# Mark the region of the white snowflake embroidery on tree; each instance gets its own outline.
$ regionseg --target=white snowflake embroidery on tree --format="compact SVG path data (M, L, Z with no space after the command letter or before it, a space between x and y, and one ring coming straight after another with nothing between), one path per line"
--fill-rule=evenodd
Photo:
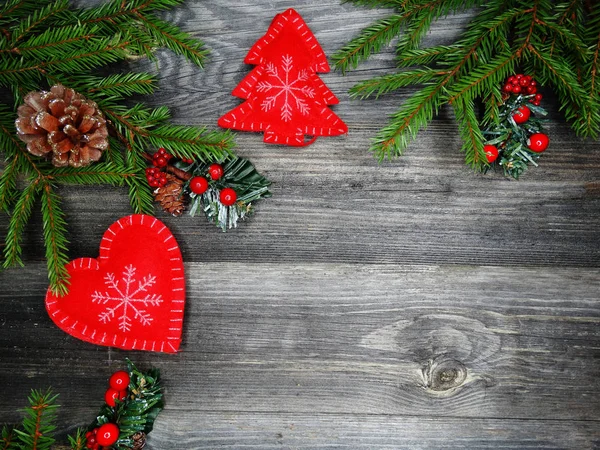
M156 283L156 277L150 274L144 277L138 282L136 288L136 280L135 275L136 269L132 264L124 268L123 275L121 280L117 280L113 273L107 273L104 279L108 290L103 293L96 290L92 295L92 302L104 305L110 302L115 302L99 315L99 320L103 323L107 323L113 320L117 314L122 314L118 317L119 323L119 329L124 332L130 331L132 324L134 318L144 326L150 325L153 319L149 313L144 309L140 309L139 305L148 306L158 306L163 300L160 294L151 294L146 292Z
M300 70L294 76L293 71L293 57L285 54L282 58L282 63L281 68L284 75L279 75L279 69L272 63L266 64L266 72L270 77L276 79L272 82L268 81L262 81L257 84L257 91L261 92L278 91L265 99L261 104L262 110L266 112L277 106L277 101L281 96L282 100L280 103L281 117L283 121L289 122L292 118L294 108L303 115L307 115L311 110L304 97L314 98L315 92L313 88L306 85L298 87L298 83L304 83L308 81L309 75L307 70Z

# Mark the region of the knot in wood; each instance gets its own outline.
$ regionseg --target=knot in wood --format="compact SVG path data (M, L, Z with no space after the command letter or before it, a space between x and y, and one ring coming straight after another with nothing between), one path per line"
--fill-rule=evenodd
M465 381L467 377L467 368L459 361L452 359L436 359L430 361L423 370L423 375L426 387L433 391L440 392L452 390L462 385Z

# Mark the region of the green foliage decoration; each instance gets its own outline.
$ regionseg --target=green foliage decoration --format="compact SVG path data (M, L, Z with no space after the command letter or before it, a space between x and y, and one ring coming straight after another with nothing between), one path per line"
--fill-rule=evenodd
M350 95L355 98L377 97L414 85L420 86L399 108L373 139L371 150L380 161L400 156L421 129L425 128L442 107L447 104L453 108L458 122L466 163L479 172L487 170L488 164L483 150L484 140L482 129L502 126L498 109L502 103L500 90L502 81L517 70L535 77L540 85L550 88L556 93L564 116L578 136L597 139L600 133L600 3L588 0L553 1L549 0L469 1L447 0L346 0L359 6L392 9L392 14L368 26L333 56L336 68L344 72L354 68L397 38L396 51L397 72L363 81L351 88ZM466 11L476 7L467 29L455 43L423 48L419 45L433 22L450 14Z
M13 96L13 103L0 101L0 153L4 155L4 163L0 162L0 210L6 212L10 217L2 251L4 268L22 264L22 242L24 230L35 206L41 204L43 231L50 285L55 294L65 294L69 288L64 264L68 262L68 227L57 189L63 185L87 185L104 184L127 187L133 212L153 214L153 196L145 178L146 160L143 155L164 146L175 156L206 163L232 156L233 137L229 132L215 131L202 127L170 124L170 111L165 107L150 108L143 103L131 103L131 96L152 94L156 90L157 78L152 74L131 72L100 76L106 66L122 61L143 57L154 58L154 50L165 47L201 67L206 60L207 52L202 42L181 31L178 27L159 18L158 14L181 4L184 0L112 0L91 8L75 8L66 0L9 0L0 5L0 91L5 90L4 100ZM67 86L96 102L108 121L110 146L99 163L82 168L57 168L44 159L28 153L23 143L17 138L15 129L16 109L28 92L45 90L56 84Z
M209 186L206 192L199 194L191 192L188 181L184 187L184 192L190 196L189 214L194 217L199 210L203 211L209 221L213 223L224 231L231 228L237 227L238 222L245 220L254 213L253 202L263 198L267 198L271 196L269 189L271 182L259 173L249 160L233 156L222 162L224 174L219 180L211 180L207 174L208 164L196 163L183 168L186 172L209 179ZM219 199L221 190L227 187L234 189L237 195L237 200L233 205L227 206L221 203Z
M4 426L1 433L0 450L55 450L61 449L82 450L87 448L86 433L106 423L115 423L119 429L119 439L110 448L116 450L130 450L135 447L140 439L145 441L145 436L152 431L154 422L164 405L159 369L152 368L144 372L140 371L131 361L127 360L127 370L130 380L126 398L122 401L116 400L114 408L104 403L95 419L87 428L78 428L73 435L68 436L68 446L58 444L54 436L56 429L57 411L59 407L56 403L58 396L49 389L44 392L33 389L28 399L29 405L23 410L24 416L22 423L17 426Z

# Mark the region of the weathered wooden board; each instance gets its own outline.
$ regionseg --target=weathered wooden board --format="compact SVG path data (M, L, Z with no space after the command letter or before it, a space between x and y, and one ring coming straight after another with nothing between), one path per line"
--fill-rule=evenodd
M597 309L600 274L599 269L451 266L410 266L334 264L270 264L216 263L186 265L189 291L182 353L177 356L141 355L93 347L62 334L46 317L39 292L44 288L44 276L39 270L25 269L30 288L23 290L18 284L5 288L2 295L4 332L0 339L3 368L0 383L5 386L20 380L5 396L7 405L15 405L29 388L49 383L62 393L62 402L70 408L62 412L62 420L69 425L95 413L92 399L102 397L108 365L114 368L125 355L164 370L169 414L164 427L200 440L208 430L188 429L185 424L220 416L223 427L240 413L242 423L255 413L261 418L300 414L301 423L313 415L344 415L350 420L348 434L364 414L370 417L367 435L380 440L373 427L382 420L403 422L403 417L431 422L437 417L464 427L474 418L498 428L506 427L511 440L519 436L513 426L521 421L581 422L587 440L600 439L600 429L594 427L600 405L597 361L600 355L600 316ZM390 434L389 445L416 438L423 430L417 427L411 435L408 430ZM252 440L272 440L271 429L256 427ZM158 434L159 448L179 448L180 443L166 444L170 437ZM545 433L537 437L526 434L518 438L544 444ZM467 448L478 448L487 438L483 433ZM14 413L4 405L1 414L14 418ZM243 446L243 431L236 443Z
M18 420L17 407L22 406L29 389L53 386L61 395L60 429L88 423L99 408L108 375L128 356L142 366L152 364L164 370L167 405L147 446L153 449L218 448L578 449L600 449L600 227L600 144L579 141L562 121L549 93L552 144L539 167L528 171L518 183L497 174L473 174L463 163L457 130L450 110L445 109L400 160L379 165L368 152L369 139L411 91L406 90L376 101L351 101L345 91L355 82L391 70L394 52L386 51L347 76L332 72L321 77L342 101L334 109L351 127L347 137L321 139L305 150L264 145L260 134L238 134L238 154L250 158L273 182L273 198L258 204L256 216L236 230L224 234L201 218L160 216L177 236L186 262L189 295L182 352L175 356L127 352L91 346L65 335L52 324L42 305L46 283L39 213L26 233L25 268L0 273L0 422ZM175 123L215 125L217 118L240 102L229 93L251 68L241 62L248 48L263 34L274 14L294 6L308 22L329 55L361 28L385 12L325 1L189 1L166 17L205 41L213 53L205 71L191 66L164 50L155 63L136 62L132 67L161 72L161 90L148 103L170 105ZM101 235L113 221L131 212L125 189L102 187L62 188L69 223L72 257L96 256ZM459 33L469 16L461 15L441 20L426 39L428 44L447 42ZM7 216L0 216L0 234L6 230Z

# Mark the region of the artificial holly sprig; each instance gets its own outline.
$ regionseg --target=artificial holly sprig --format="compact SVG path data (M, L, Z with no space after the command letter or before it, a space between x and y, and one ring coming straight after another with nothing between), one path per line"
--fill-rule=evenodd
M254 202L271 196L269 189L270 181L260 174L249 160L233 156L218 162L210 163L175 157L161 148L151 156L147 154L144 158L153 165L146 169L147 182L154 190L155 200L159 202L165 211L175 215L181 215L187 206L191 216L196 216L201 209L208 219L224 231L236 227L239 221L248 218L254 211Z
M482 132L486 139L484 149L489 167L501 167L505 175L517 179L527 168L529 164L536 166L541 154L549 146L549 140L543 129L544 119L540 118L547 116L547 112L540 105L543 95L537 92L537 83L531 76L520 74L509 76L503 88L503 96L504 102L498 107L499 120L492 126Z
M145 372L139 371L131 361L127 360L127 371L116 371L109 379L109 387L104 396L105 402L96 418L87 429L79 428L73 436L67 436L71 450L101 450L125 450L140 449L144 447L146 435L152 430L154 421L163 407L162 391L160 383L160 375L158 369L151 369ZM56 403L58 396L49 389L45 392L33 390L28 398L29 406L24 410L25 414L22 424L17 427L3 427L0 440L0 448L4 450L52 450L55 446L56 440L54 436L58 405Z
M96 419L88 429L86 436L86 447L92 450L97 450L101 446L108 447L118 450L130 450L151 431L155 420L164 405L158 369L151 369L145 372L139 371L129 359L127 365L128 371L116 371L109 379L109 387L105 394L105 404L101 409Z

